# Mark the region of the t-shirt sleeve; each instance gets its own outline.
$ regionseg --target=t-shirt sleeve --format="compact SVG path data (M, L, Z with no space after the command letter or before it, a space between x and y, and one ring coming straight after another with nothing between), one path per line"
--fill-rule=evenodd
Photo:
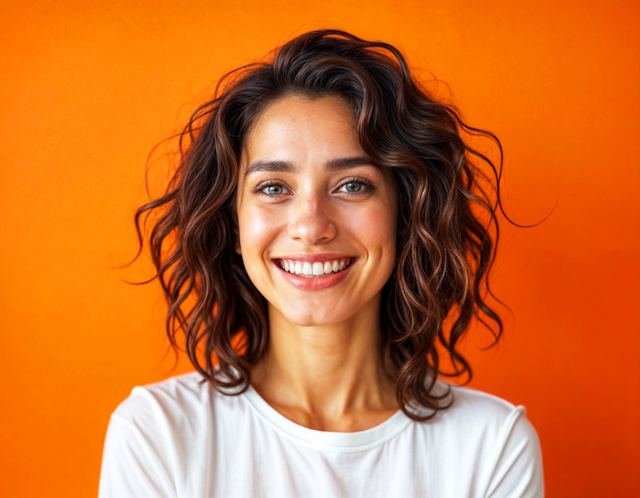
M496 447L495 463L485 495L486 498L544 498L544 485L542 461L540 443L535 429L527 418L525 408L520 406L511 413L504 426L501 436L501 443Z
M156 408L142 389L136 388L130 397L125 400L112 415L108 427L104 446L99 488L99 498L176 498L176 493L172 471L170 445Z

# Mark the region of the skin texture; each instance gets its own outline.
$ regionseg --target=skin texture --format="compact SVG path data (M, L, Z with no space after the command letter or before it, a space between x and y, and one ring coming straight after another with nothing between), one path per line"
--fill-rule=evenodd
M290 95L270 104L254 123L248 135L242 157L237 200L238 227L240 243L238 250L251 280L268 302L270 335L267 353L253 369L252 385L267 402L287 418L308 428L337 432L351 432L369 429L381 423L398 410L393 383L382 371L379 343L381 291L392 272L395 261L397 194L391 173L369 164L357 138L351 111L338 97L309 98ZM274 260L294 255L315 255L329 253L357 258L344 278L337 284L322 290L303 290L288 282ZM338 170L327 169L332 160L359 158L366 159ZM278 172L268 164L279 160Z

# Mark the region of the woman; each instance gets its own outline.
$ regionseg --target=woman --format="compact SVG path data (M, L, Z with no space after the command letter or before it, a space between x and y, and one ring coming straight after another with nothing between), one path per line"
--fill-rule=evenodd
M494 135L464 125L454 108L437 101L415 82L400 52L389 44L368 42L341 31L325 30L302 34L276 51L272 61L240 68L219 85L215 99L199 108L180 137L181 161L165 195L140 208L135 218L142 245L143 217L155 212L148 242L168 304L167 331L174 347L182 338L196 372L137 389L113 413L105 442L100 497L253 497L257 496L478 497L543 497L541 456L537 437L523 410L495 397L443 382L442 354L453 364L453 376L470 374L470 368L455 347L474 316L503 325L482 297L496 249L487 226L496 221L494 205L479 183L489 179L472 159L488 164L499 183L499 175L489 160L466 145L462 134Z

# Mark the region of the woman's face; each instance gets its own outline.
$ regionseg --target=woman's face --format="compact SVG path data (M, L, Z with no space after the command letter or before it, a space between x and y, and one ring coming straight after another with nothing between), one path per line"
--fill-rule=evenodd
M335 97L318 98L286 97L271 104L259 117L248 134L241 161L237 201L240 250L247 273L259 292L292 323L302 326L318 326L334 324L347 320L379 294L392 272L396 253L397 196L391 173L371 165L360 146L354 126L352 113L342 100Z

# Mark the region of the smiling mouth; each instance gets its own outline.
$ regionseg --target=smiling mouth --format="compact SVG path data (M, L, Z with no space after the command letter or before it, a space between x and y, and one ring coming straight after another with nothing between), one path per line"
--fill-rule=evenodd
M280 259L274 261L281 269L294 275L306 278L319 278L331 274L339 273L349 267L357 258L350 257L320 262L308 262L296 260Z

